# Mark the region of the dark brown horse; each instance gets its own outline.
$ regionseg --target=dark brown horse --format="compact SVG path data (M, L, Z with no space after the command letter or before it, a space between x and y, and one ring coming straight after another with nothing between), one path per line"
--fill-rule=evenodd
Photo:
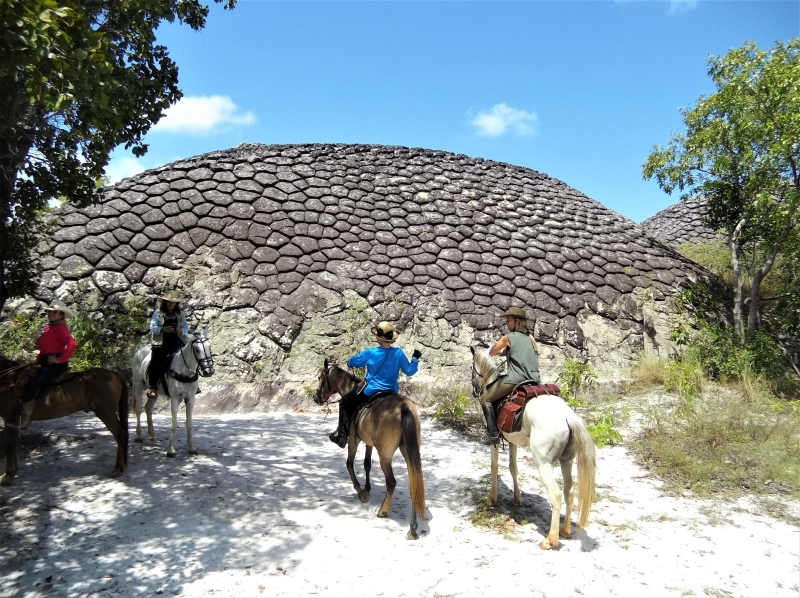
M71 380L57 385L46 385L37 399L31 420L47 420L63 417L79 411L92 411L101 419L118 443L116 462L112 476L116 477L122 474L127 465L128 433L128 386L123 377L117 373L106 369L94 368L81 372L76 372ZM0 485L10 485L17 472L17 450L19 435L17 424L17 412L19 400L26 382L38 366L33 365L21 368L19 363L0 357L0 416L4 420L6 445L6 472L0 481Z
M360 411L350 426L347 461L346 466L357 494L363 504L369 500L372 447L376 448L386 483L386 495L376 516L387 517L396 483L392 468L392 458L398 447L407 463L409 486L412 508L410 528L406 538L410 540L417 539L417 515L425 520L425 496L420 453L420 422L416 407L411 400L400 395L389 395L378 399ZM344 395L355 387L361 380L326 359L319 375L320 385L314 397L316 404L324 404L335 394ZM363 489L358 481L354 469L354 461L358 446L363 441L366 446L364 465L366 480Z

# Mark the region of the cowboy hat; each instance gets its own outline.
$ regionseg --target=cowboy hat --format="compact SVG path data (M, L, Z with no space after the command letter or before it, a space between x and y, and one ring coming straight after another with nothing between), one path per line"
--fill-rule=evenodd
M509 317L513 317L523 319L527 321L528 317L524 308L516 307L510 307L505 313L500 316L504 318Z
M45 308L45 312L54 311L59 311L63 313L65 317L71 317L75 316L75 312L71 309L62 301L58 300L53 300L49 306Z
M372 334L376 336L377 339L392 343L398 338L399 334L393 327L391 323L384 321L377 323L377 325L371 329Z
M175 290L168 290L163 294L158 296L158 298L167 301L178 303L184 302L184 299L179 296Z

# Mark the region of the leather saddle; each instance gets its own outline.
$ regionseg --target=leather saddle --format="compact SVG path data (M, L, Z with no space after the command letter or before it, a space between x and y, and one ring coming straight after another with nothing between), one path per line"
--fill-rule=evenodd
M515 387L511 393L494 405L497 417L498 428L502 431L508 433L521 431L524 408L528 401L543 395L560 395L560 388L554 384L542 384L529 380L522 382Z

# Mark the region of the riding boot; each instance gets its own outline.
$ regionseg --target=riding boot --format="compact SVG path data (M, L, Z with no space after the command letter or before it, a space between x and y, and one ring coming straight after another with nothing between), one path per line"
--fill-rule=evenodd
M31 421L32 414L35 406L35 400L31 400L23 403L21 410L19 428L23 429L27 428Z
M481 406L487 429L486 434L482 437L480 442L484 445L494 445L499 442L500 438L494 407L490 404L483 404L482 402Z
M345 448L347 446L349 433L348 419L343 410L340 413L339 422L336 430L329 435L329 439L341 448Z

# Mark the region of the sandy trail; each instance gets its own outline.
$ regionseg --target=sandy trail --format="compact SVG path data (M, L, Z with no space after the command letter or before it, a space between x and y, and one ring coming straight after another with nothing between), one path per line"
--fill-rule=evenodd
M507 535L471 525L469 515L475 508L475 496L488 492L489 450L423 418L423 464L428 510L418 542L404 540L410 515L405 465L398 451L393 464L398 483L389 519L374 517L384 493L384 478L374 455L371 501L363 505L357 500L344 466L345 453L324 438L334 424L319 414L270 413L195 417L198 457L187 457L182 421L176 443L178 459L165 458L169 418L155 416L160 443L131 444L128 474L111 480L115 444L98 419L84 414L32 425L30 431L68 438L20 455L20 474L12 487L0 488L0 596L72 595L200 595L559 596L569 595L648 596L797 596L800 591L800 529L759 514L749 501L723 505L715 501L665 496L654 481L633 463L622 447L602 449L598 455L598 501L585 534L564 542L558 551L543 552L536 546L549 524L550 506L525 452L520 452L524 507L510 507L510 476L503 466L498 509L520 522ZM363 482L363 445L357 459L357 471Z

